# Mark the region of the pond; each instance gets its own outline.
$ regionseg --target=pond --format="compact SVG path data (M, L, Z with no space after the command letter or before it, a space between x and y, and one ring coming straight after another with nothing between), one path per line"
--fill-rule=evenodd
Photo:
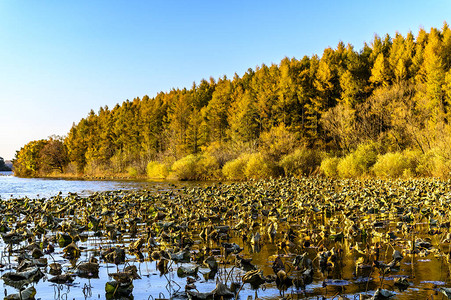
M2 286L8 296L18 292L17 285L26 288L35 287L37 299L186 299L213 299L221 290L224 298L246 298L276 299L281 297L301 299L371 299L421 299L442 298L450 285L450 250L451 246L450 221L451 190L449 183L433 180L362 181L304 178L234 183L138 183L130 185L128 191L96 192L52 196L32 199L18 197L1 201L2 222L0 226L3 238L0 244ZM56 284L49 264L58 265L65 276ZM43 274L19 283L14 281L38 270ZM83 273L86 266L93 268Z
M159 185L166 186L166 182L124 180L76 180L60 179L38 178L21 178L13 176L13 172L0 172L0 199L8 199L12 197L27 197L31 198L48 197L56 195L61 192L64 196L69 193L77 193L86 196L99 191L106 191L122 189L129 190L151 188L160 188Z

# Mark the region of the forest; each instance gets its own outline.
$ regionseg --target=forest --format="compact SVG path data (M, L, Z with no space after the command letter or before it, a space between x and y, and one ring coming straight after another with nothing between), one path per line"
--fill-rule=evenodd
M102 107L96 112L92 109L87 116L74 124L65 137L52 136L45 140L31 141L16 153L14 164L15 175L24 177L65 175L74 176L117 176L188 180L225 179L238 180L269 177L321 175L344 178L373 177L449 177L451 168L451 30L445 22L441 29L420 30L416 36L411 31L405 36L398 33L393 37L377 35L358 52L352 45L341 42L334 48L326 48L321 55L304 56L300 59L285 58L277 64L256 66L255 70L250 68L241 76L204 79L188 88L160 92L154 97L145 96L126 101L113 107Z

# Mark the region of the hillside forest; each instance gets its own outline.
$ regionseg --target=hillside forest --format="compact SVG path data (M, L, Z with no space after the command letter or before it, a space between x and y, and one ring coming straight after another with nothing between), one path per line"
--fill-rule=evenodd
M74 124L65 137L52 136L45 140L31 141L18 151L14 163L16 176L54 176L59 174L71 176L119 176L186 180L229 179L234 180L271 177L320 175L344 178L370 177L414 177L425 176L448 178L451 171L451 36L451 30L445 22L441 29L419 30L416 36L410 32L405 36L398 33L393 37L377 35L358 52L352 45L341 42L334 48L326 48L321 55L305 56L301 59L285 58L277 64L256 66L240 76L204 79L188 88L160 92L153 98L146 96L126 101L111 108L102 106L97 112L91 110L87 116Z

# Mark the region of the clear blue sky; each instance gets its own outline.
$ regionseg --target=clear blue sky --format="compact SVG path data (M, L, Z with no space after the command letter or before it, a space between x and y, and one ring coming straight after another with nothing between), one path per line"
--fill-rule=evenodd
M217 1L174 0L150 1L40 1L0 0L0 157L12 159L16 151L29 141L45 138L53 134L66 135L73 123L86 116L91 109L97 112L100 106L112 107L117 103L145 95L154 96L160 91L168 91L172 88L191 87L194 81L198 83L202 78L241 75L248 69L263 64L279 63L284 56L300 58L305 55L320 54L328 46L335 48L339 41L352 44L358 50L373 39L374 34L394 36L397 31L404 35L411 30L415 36L420 28L441 27L451 14L451 0L411 1L384 0L354 1L303 1L267 1L263 0Z

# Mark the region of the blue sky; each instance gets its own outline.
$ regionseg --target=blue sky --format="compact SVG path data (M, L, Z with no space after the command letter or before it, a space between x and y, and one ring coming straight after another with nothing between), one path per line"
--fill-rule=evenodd
M160 91L168 91L172 88L190 87L203 78L241 75L248 69L263 64L279 63L284 56L301 58L305 55L321 54L328 46L335 48L339 41L352 44L358 50L373 39L374 34L394 36L397 31L404 35L410 30L416 35L420 28L441 27L451 13L451 0L426 1L344 1L264 1L187 1L183 0L141 1L15 1L0 0L0 109L1 113L0 140L0 157L12 159L16 151L29 141L45 138L53 134L66 135L73 123L86 116L91 109L97 112L100 106L113 106L126 100L145 95L154 96Z

